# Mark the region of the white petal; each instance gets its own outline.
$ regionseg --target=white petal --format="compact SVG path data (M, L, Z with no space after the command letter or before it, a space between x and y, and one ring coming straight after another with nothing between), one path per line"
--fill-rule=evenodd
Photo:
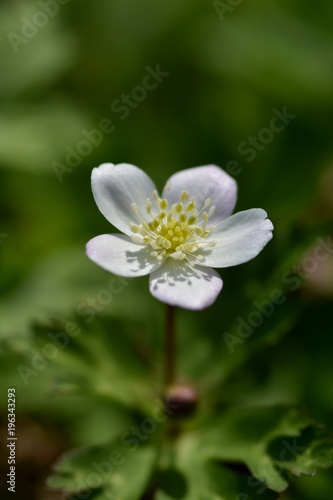
M205 259L199 263L203 266L224 267L228 267L244 263L256 257L272 237L273 223L267 218L267 213L261 209L252 209L236 213L220 223L212 233L209 239L216 242L215 246L203 253Z
M183 191L188 191L190 198L195 195L196 199L196 208L201 209L206 199L210 197L212 201L211 205L215 207L215 211L209 220L209 224L216 224L230 215L235 207L237 196L237 182L223 170L215 165L210 165L192 168L178 172L171 176L164 189L162 196L168 200L170 204L176 203L180 201L180 196Z
M138 222L137 216L133 212L131 207L134 202L137 206L140 214L140 218L148 222L151 218L146 213L145 199L151 197L155 189L155 185L147 174L142 170L135 166L127 164L102 164L98 168L94 168L92 172L92 190L98 208L108 221L125 234L130 235L131 231L129 226L130 222Z
M198 267L192 268L186 263L169 258L164 263L162 266L151 274L149 283L150 291L155 298L170 305L192 310L201 310L208 307L213 304L221 290L223 285L222 279L213 269Z
M116 275L126 277L137 277L149 274L162 264L150 255L151 247L135 244L128 236L116 234L104 234L91 239L86 246L86 254L90 259L104 269Z

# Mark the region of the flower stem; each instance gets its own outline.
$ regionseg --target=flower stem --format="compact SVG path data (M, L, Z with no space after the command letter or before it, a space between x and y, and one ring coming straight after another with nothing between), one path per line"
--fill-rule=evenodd
M176 342L175 319L175 307L169 305L167 306L166 321L166 326L165 349L165 388L169 387L175 380L176 372L175 366L176 350Z

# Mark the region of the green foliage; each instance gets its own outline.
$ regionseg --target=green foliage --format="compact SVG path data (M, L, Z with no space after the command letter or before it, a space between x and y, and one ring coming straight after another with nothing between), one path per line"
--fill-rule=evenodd
M221 500L231 500L235 498L241 498L245 499L252 498L262 498L265 500L272 500L278 498L276 494L266 489L265 485L254 479L241 473L236 473L231 471L225 466L212 461L206 461L200 449L198 441L191 436L183 440L179 445L177 466L179 471L182 471L183 483L179 481L183 486L177 487L177 483L172 480L172 476L165 476L170 481L161 484L161 488L157 495L157 500L177 499L196 500L212 499Z
M152 447L144 446L135 452L131 452L118 442L94 449L79 451L73 453L54 468L57 475L48 479L48 487L59 489L71 494L78 494L92 491L88 498L93 498L99 500L106 498L129 500L139 500L147 487L156 458L156 450Z
M327 432L319 432L313 422L299 410L288 407L273 407L256 410L230 410L214 422L207 426L207 430L202 432L201 439L204 452L209 457L229 462L244 463L255 478L263 482L271 489L278 492L284 490L288 484L288 479L285 475L285 469L297 476L303 474L314 475L317 468L327 468L333 466L333 441ZM308 436L312 434L312 438Z
M152 486L158 500L178 499L189 500L205 499L232 500L236 498L262 498L269 500L279 497L274 492L281 492L287 488L290 478L286 471L298 477L302 474L313 475L321 468L333 467L333 439L298 409L291 407L267 407L254 409L239 408L230 410L213 421L203 421L183 434L170 448L170 444L160 447L157 440L155 452L144 444L137 448L118 446L125 441L121 437L115 444L84 451L65 457L55 469L56 475L49 479L48 486L72 493L78 489L78 485L89 485L89 478L97 471L99 476L95 478L98 487L102 488L106 498L117 492L121 498L136 499L143 493L141 482L148 488L148 479L152 474L152 468L155 467L155 479ZM123 490L124 485L131 483L131 473L140 466L140 473L134 473L136 489ZM119 478L120 490L113 490L118 481L118 468L112 465L113 455L119 460L119 469L122 479ZM160 448L159 460L155 453ZM160 438L160 432L151 439ZM80 490L91 490L82 486Z
M319 470L333 467L333 438L323 427L316 424L300 409L290 405L252 407L240 406L212 412L207 410L211 402L211 394L202 392L197 415L192 420L183 422L171 417L163 417L162 402L158 396L158 385L153 384L150 374L151 361L147 362L153 354L145 350L133 330L133 325L129 322L125 328L116 321L95 319L93 330L78 317L66 324L67 330L57 321L48 326L36 325L31 342L33 357L22 354L16 359L18 369L30 386L36 387L38 375L46 373L53 381L52 398L65 400L79 394L88 396L94 409L100 413L103 406L113 404L121 409L120 419L109 409L105 416L115 427L111 441L105 439L110 430L101 437L101 444L66 453L55 467L53 475L48 481L49 487L74 495L89 494L88 498L111 498L140 499L144 492L152 488L158 500L177 499L190 500L215 498L221 500L260 498L267 500L278 498L273 492L285 491L292 476L313 475ZM34 377L21 368L35 371ZM100 425L104 417L95 421ZM7 346L10 356L14 355Z
M57 391L68 393L75 392L92 394L100 398L108 398L121 405L129 406L137 408L149 408L149 397L155 387L149 378L150 374L144 359L130 332L124 331L118 323L114 321L111 325L95 321L93 330L86 326L82 329L79 322L71 322L69 327L62 329L60 324L49 328L42 327L35 330L36 338L36 347L43 353L47 346L53 346L58 352L53 362L56 372L61 375L57 382ZM111 326L111 332L106 328Z

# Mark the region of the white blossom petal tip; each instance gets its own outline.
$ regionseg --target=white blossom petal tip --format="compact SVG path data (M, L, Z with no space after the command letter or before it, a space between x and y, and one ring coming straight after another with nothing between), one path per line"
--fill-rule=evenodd
M247 262L257 256L266 245L273 238L273 224L267 217L267 213L261 209L252 209L236 213L217 225L212 235L215 244L204 256L202 265L216 267L220 268L238 265Z
M171 203L178 203L181 193L185 190L189 192L191 196L196 198L196 206L202 208L207 199L211 199L211 206L214 207L214 211L211 215L211 223L217 223L229 216L234 209L237 198L237 184L234 178L233 178L223 170L215 165L206 165L180 171L172 175L166 184L162 196L166 197Z
M192 269L187 263L177 264L170 258L159 268L151 274L149 284L151 294L157 299L170 305L192 310L201 310L210 306L214 303L222 288L223 284L221 277L213 269L197 267Z
M131 231L129 225L129 220L133 220L135 214L133 214L133 206L143 213L145 220L149 219L145 215L145 204L146 200L156 188L153 182L145 172L137 167L129 164L120 164L116 165L109 163L100 165L98 168L93 168L91 181L93 194L98 208L108 221L125 234L130 235Z
M98 207L102 213L111 223L125 234L108 234L95 237L87 243L87 256L101 267L119 276L136 277L151 274L149 286L153 296L165 303L187 309L200 310L210 306L216 299L223 286L222 278L210 267L226 267L244 263L258 255L272 237L273 225L263 209L253 209L231 215L236 202L237 192L237 182L220 168L212 164L181 171L171 176L160 197L153 182L143 170L128 164L115 165L108 163L92 170L92 191Z
M95 263L104 269L116 275L130 278L148 275L162 264L151 257L150 253L146 246L142 246L135 244L128 236L117 234L106 234L95 237L88 242L86 246L86 255Z

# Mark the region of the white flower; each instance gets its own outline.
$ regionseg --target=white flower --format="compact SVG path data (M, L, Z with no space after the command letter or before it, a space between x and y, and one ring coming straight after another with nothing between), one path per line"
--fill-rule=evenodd
M236 202L237 192L237 182L220 168L212 165L193 168L181 171L171 176L160 197L153 182L145 172L135 166L127 164L103 164L92 171L92 190L98 208L111 224L125 234L104 234L91 239L87 245L87 256L98 265L116 275L132 278L150 274L149 288L153 296L165 303L187 309L200 310L210 306L216 299L223 286L222 278L211 267L223 268L244 263L257 256L272 237L273 226L263 209L251 209L231 215Z

